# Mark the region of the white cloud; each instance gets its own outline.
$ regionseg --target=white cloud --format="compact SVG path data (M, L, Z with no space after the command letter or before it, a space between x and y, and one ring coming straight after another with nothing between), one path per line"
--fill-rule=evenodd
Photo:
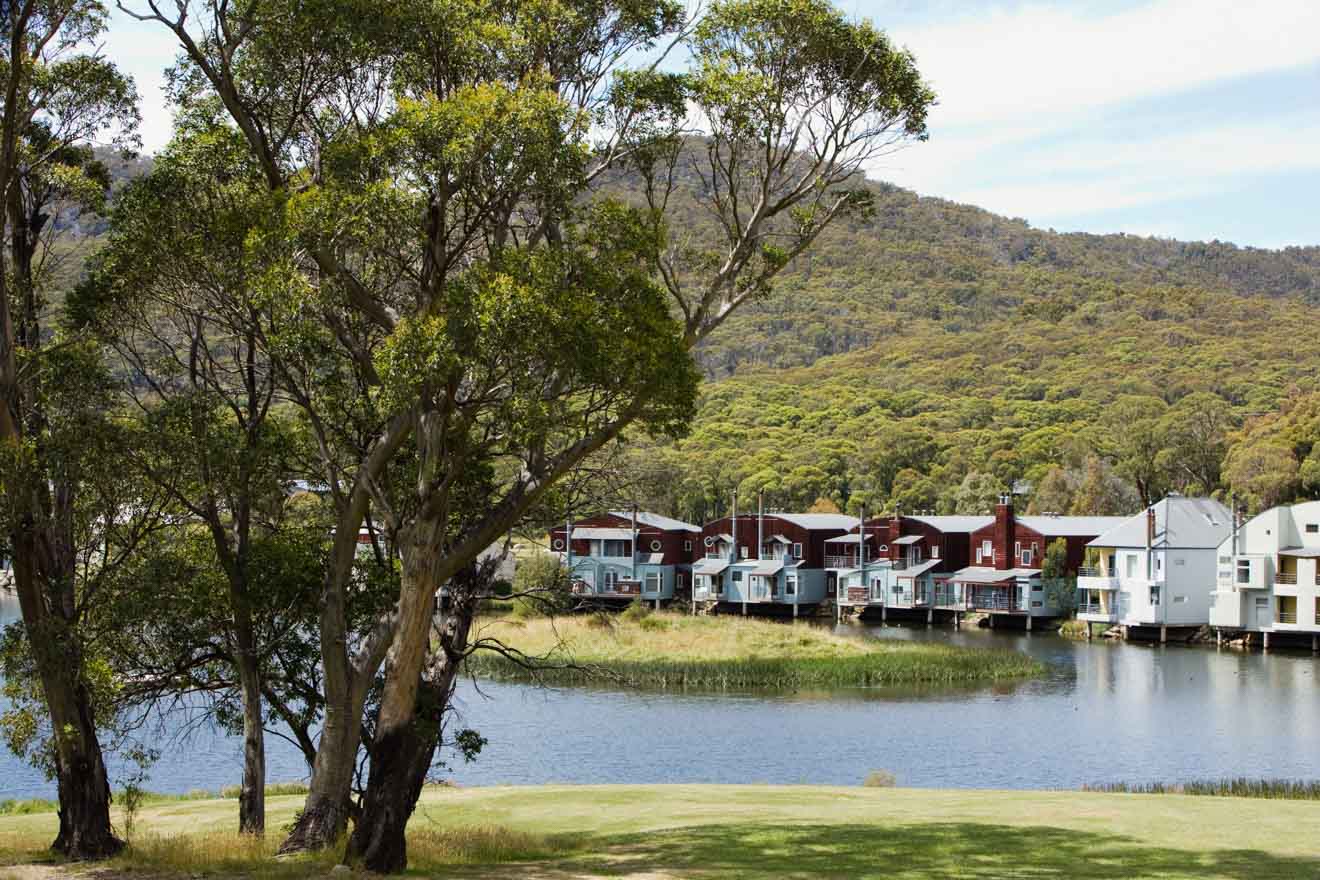
M1248 123L1228 122L1214 98L1216 88L1253 75L1302 73L1320 59L1320 2L1288 0L1249 4L1217 0L1152 0L1120 11L1028 5L891 29L896 40L914 50L919 66L938 91L941 105L932 113L931 140L899 152L871 169L874 175L925 194L955 199L1039 224L1088 228L1096 214L1111 226L1126 210L1150 223L1148 206L1237 190L1251 174L1311 173L1320 168L1320 125L1313 117L1256 114ZM1172 95L1179 102L1177 116L1132 115L1138 101ZM1197 100L1177 98L1198 91Z
M1088 14L1087 10L1031 5L1008 11L997 9L950 21L897 30L892 36L915 52L919 66L938 92L941 104L931 116L937 126L1002 123L1078 112L1148 96L1172 93L1251 74L1288 69L1320 59L1320 2L1300 0L1245 3L1240 0L1159 0L1108 15Z

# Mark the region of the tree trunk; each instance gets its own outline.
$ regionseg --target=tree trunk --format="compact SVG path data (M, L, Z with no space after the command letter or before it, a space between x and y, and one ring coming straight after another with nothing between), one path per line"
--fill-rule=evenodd
M333 708L327 704L326 718L317 752L308 793L302 811L279 849L279 854L286 854L327 849L338 843L347 827L351 811L352 783L360 737L356 714L344 707Z
M438 655L428 674L419 676L414 686L415 702L413 716L406 724L387 729L378 725L363 811L348 845L348 862L361 862L367 869L380 873L402 872L407 866L406 826L414 810L441 739L444 720L463 659L478 598L477 590L470 583L461 588L452 582L451 611L441 630Z
M73 628L64 620L61 609L47 606L34 564L37 548L30 521L15 534L13 574L32 656L40 678L53 731L57 777L59 831L51 848L73 860L103 859L120 852L124 843L114 835L109 810L111 795L107 772L96 731L91 696L82 679L82 651Z
M244 712L244 769L239 801L239 833L265 834L265 788L266 766L260 672L257 659L252 652L251 640L240 637L240 647L238 661Z

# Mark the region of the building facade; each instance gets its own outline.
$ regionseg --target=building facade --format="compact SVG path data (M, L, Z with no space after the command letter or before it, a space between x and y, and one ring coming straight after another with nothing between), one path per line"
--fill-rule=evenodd
M699 552L701 530L699 526L649 512L614 511L582 519L550 530L550 548L564 561L575 594L604 600L629 601L640 598L646 601L667 601L690 591L692 562Z
M967 565L971 533L993 521L989 516L898 516L868 520L864 526L827 543L827 562L831 576L837 580L837 600L840 607L866 611L879 610L884 616L891 610L927 611L928 620L933 610L961 610L961 587L952 581L952 574Z
M747 610L791 610L796 615L801 608L813 609L827 599L827 542L858 527L858 518L837 514L795 514L775 512L720 518L705 525L702 530L702 557L693 564L694 601Z
M1262 633L1267 647L1271 633L1308 639L1314 648L1320 629L1320 500L1269 509L1235 528L1218 549L1209 623L1221 633Z
M968 552L969 564L955 573L950 580L961 592L962 608L990 615L992 623L996 617L1023 619L1029 630L1034 619L1058 617L1067 610L1058 592L1044 578L1042 568L1046 549L1057 540L1064 540L1067 550L1064 571L1074 572L1081 568L1088 543L1123 522L1124 517L1058 516L1016 516L1011 496L1001 496L991 521L970 533Z
M1200 627L1209 623L1211 590L1207 587L1215 582L1220 545L1232 535L1233 513L1218 500L1171 495L1090 542L1091 563L1078 570L1078 619L1088 622L1122 626L1125 637L1133 630L1158 632L1162 641L1170 628Z

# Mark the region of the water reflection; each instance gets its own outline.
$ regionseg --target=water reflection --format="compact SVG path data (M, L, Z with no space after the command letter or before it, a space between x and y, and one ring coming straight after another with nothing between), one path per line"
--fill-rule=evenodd
M978 688L860 689L831 693L752 694L644 693L606 689L541 689L498 683L462 684L457 695L463 724L478 728L490 743L475 764L453 766L451 775L462 784L570 782L750 782L858 784L870 769L888 769L903 785L973 787L1075 787L1087 782L1231 776L1320 777L1310 733L1320 728L1320 697L1315 686L1316 663L1309 654L1244 654L1207 648L1069 641L1047 634L846 625L840 630L862 637L935 641L1022 650L1045 662L1049 672L1040 680ZM160 790L214 789L237 780L241 764L240 743L205 730L163 757L149 785ZM7 797L50 793L50 785L6 754L0 756L0 793ZM290 746L270 740L270 779L300 779L305 773L300 756Z

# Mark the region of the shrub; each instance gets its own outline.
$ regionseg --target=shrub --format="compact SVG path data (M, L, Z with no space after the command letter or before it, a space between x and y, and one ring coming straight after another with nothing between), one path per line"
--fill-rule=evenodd
M515 572L513 586L516 592L522 594L513 600L512 615L517 618L551 616L569 611L575 604L568 575L559 558L551 554L536 554L520 561Z
M632 602L621 614L622 619L632 622L637 622L649 617L652 613L652 609L641 600L637 599Z
M654 631L669 629L669 622L659 615L647 615L637 620L637 626L643 630Z
M864 787L879 788L888 788L896 786L896 778L894 774L888 771L882 770L872 770L865 778L862 784Z

